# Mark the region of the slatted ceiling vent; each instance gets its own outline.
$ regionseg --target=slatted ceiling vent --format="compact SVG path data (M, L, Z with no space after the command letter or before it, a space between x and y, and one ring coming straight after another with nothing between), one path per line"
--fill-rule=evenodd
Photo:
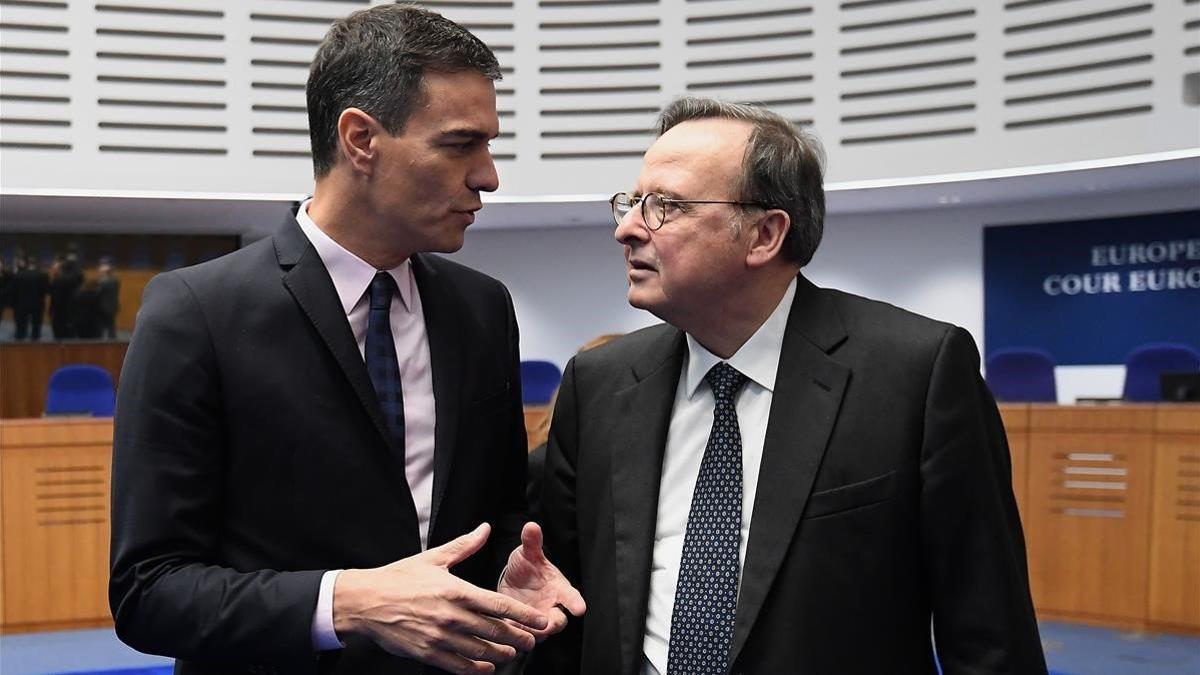
M443 0L418 3L463 25L487 45L496 55L503 78L496 86L498 115L501 119L501 133L491 144L492 157L498 162L506 163L517 160L517 136L512 121L516 114L516 95L523 73L517 73L513 60L515 45L514 3L510 0L474 1Z
M34 492L37 525L50 527L89 524L98 524L106 522L109 478L107 469L101 465L60 465L56 466L40 466L35 469Z
M540 158L547 161L627 158L640 158L650 143L652 122L661 104L662 51L659 0L631 2L538 0L538 29Z
M1122 0L1091 0L1085 3L1065 3L1042 0L1015 0L1005 3L1005 45L1004 128L1021 129L1151 113L1153 109L1153 3Z
M1185 521L1200 522L1200 454L1184 454L1179 456L1176 471L1178 497L1175 506L1177 510L1175 514L1176 519Z
M0 147L42 151L70 151L72 147L70 128L71 79L67 63L70 52L70 32L67 23L67 2L0 0Z
M1196 17L1193 12L1193 16L1184 22L1183 28L1187 35L1187 45L1183 50L1184 56L1191 56L1200 54L1200 17ZM1200 0L1182 0L1185 5L1200 5Z
M311 156L308 131L305 89L310 64L314 54L329 27L342 12L320 15L304 13L250 13L251 35L250 39L251 119L252 154L257 157L291 158L307 162Z
M1067 516L1093 518L1124 518L1126 514L1126 500L1129 489L1130 476L1127 458L1119 453L1097 452L1055 453L1054 490L1050 497L1051 509L1055 513Z
M813 86L812 3L796 3L789 6L740 9L735 11L717 6L689 7L685 23L685 62L688 93L768 107L801 126L812 125L814 99Z
M858 0L840 3L839 34L839 116L841 145L874 145L933 138L970 136L976 133L976 99L979 80L976 53L980 19L970 2L906 2L902 0Z
M255 144L253 155L261 157L310 159L306 103L304 92L311 59L329 27L339 16L305 14L254 13L250 15L253 32L251 43L252 134ZM504 20L507 14L497 16L496 10L512 11L513 2L462 2L447 1L415 3L441 13L465 26L483 40L497 55L506 79L497 86L498 108L501 117L514 117L513 67L505 63L506 56L513 52L513 23ZM500 161L516 159L513 131L504 131L493 143L493 157Z
M226 107L228 70L225 56L224 11L215 8L163 3L155 4L95 3L95 56L96 60L98 149L101 153L176 155L184 157L228 155Z

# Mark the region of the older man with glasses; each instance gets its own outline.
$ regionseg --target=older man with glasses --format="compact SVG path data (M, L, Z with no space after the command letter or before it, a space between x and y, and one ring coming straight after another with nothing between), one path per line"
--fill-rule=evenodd
M885 304L813 285L802 273L821 241L824 213L822 152L817 141L771 111L689 97L665 108L634 190L611 198L616 238L625 251L630 303L666 321L575 357L566 368L549 441L544 500L547 549L587 600L588 614L534 653L543 672L662 675L721 673L935 673L935 655L945 673L1046 673L1028 586L1024 541L1010 483L1010 457L997 409L980 376L977 348L968 332Z

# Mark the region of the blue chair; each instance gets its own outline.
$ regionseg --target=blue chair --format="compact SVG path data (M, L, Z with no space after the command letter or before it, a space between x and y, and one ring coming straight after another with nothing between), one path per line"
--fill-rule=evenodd
M549 403L561 379L561 371L553 362L538 360L530 360L520 362L521 381L523 398L523 405L544 405Z
M1057 395L1054 373L1055 361L1048 353L1042 350L1030 348L1008 348L994 352L988 359L986 365L986 381L997 401L1046 402L1057 402Z
M46 405L46 415L87 414L99 417L113 417L115 405L115 391L112 377L105 369L92 365L77 364L63 366L52 374L49 382Z
M1162 401L1160 378L1161 373L1184 372L1200 372L1200 353L1188 345L1169 343L1150 343L1137 348L1126 358L1126 372L1124 385L1123 398L1129 401Z

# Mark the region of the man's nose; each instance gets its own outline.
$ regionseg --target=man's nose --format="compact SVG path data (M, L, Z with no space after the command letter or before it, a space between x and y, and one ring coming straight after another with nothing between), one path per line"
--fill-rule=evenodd
M642 222L639 208L633 208L618 221L614 233L614 237L619 243L630 246L647 241L649 237L649 232Z
M469 188L475 191L492 192L498 189L499 183L498 174L494 161L488 151L486 158L468 175L467 183Z

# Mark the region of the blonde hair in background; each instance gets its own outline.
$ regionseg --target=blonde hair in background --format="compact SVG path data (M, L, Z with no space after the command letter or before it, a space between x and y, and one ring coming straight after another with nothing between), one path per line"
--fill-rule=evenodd
M530 449L536 448L547 441L558 393L557 387L548 404L547 413L533 431L532 436L533 440ZM622 337L624 333L612 333L597 336L580 347L577 353L581 353L608 343Z

